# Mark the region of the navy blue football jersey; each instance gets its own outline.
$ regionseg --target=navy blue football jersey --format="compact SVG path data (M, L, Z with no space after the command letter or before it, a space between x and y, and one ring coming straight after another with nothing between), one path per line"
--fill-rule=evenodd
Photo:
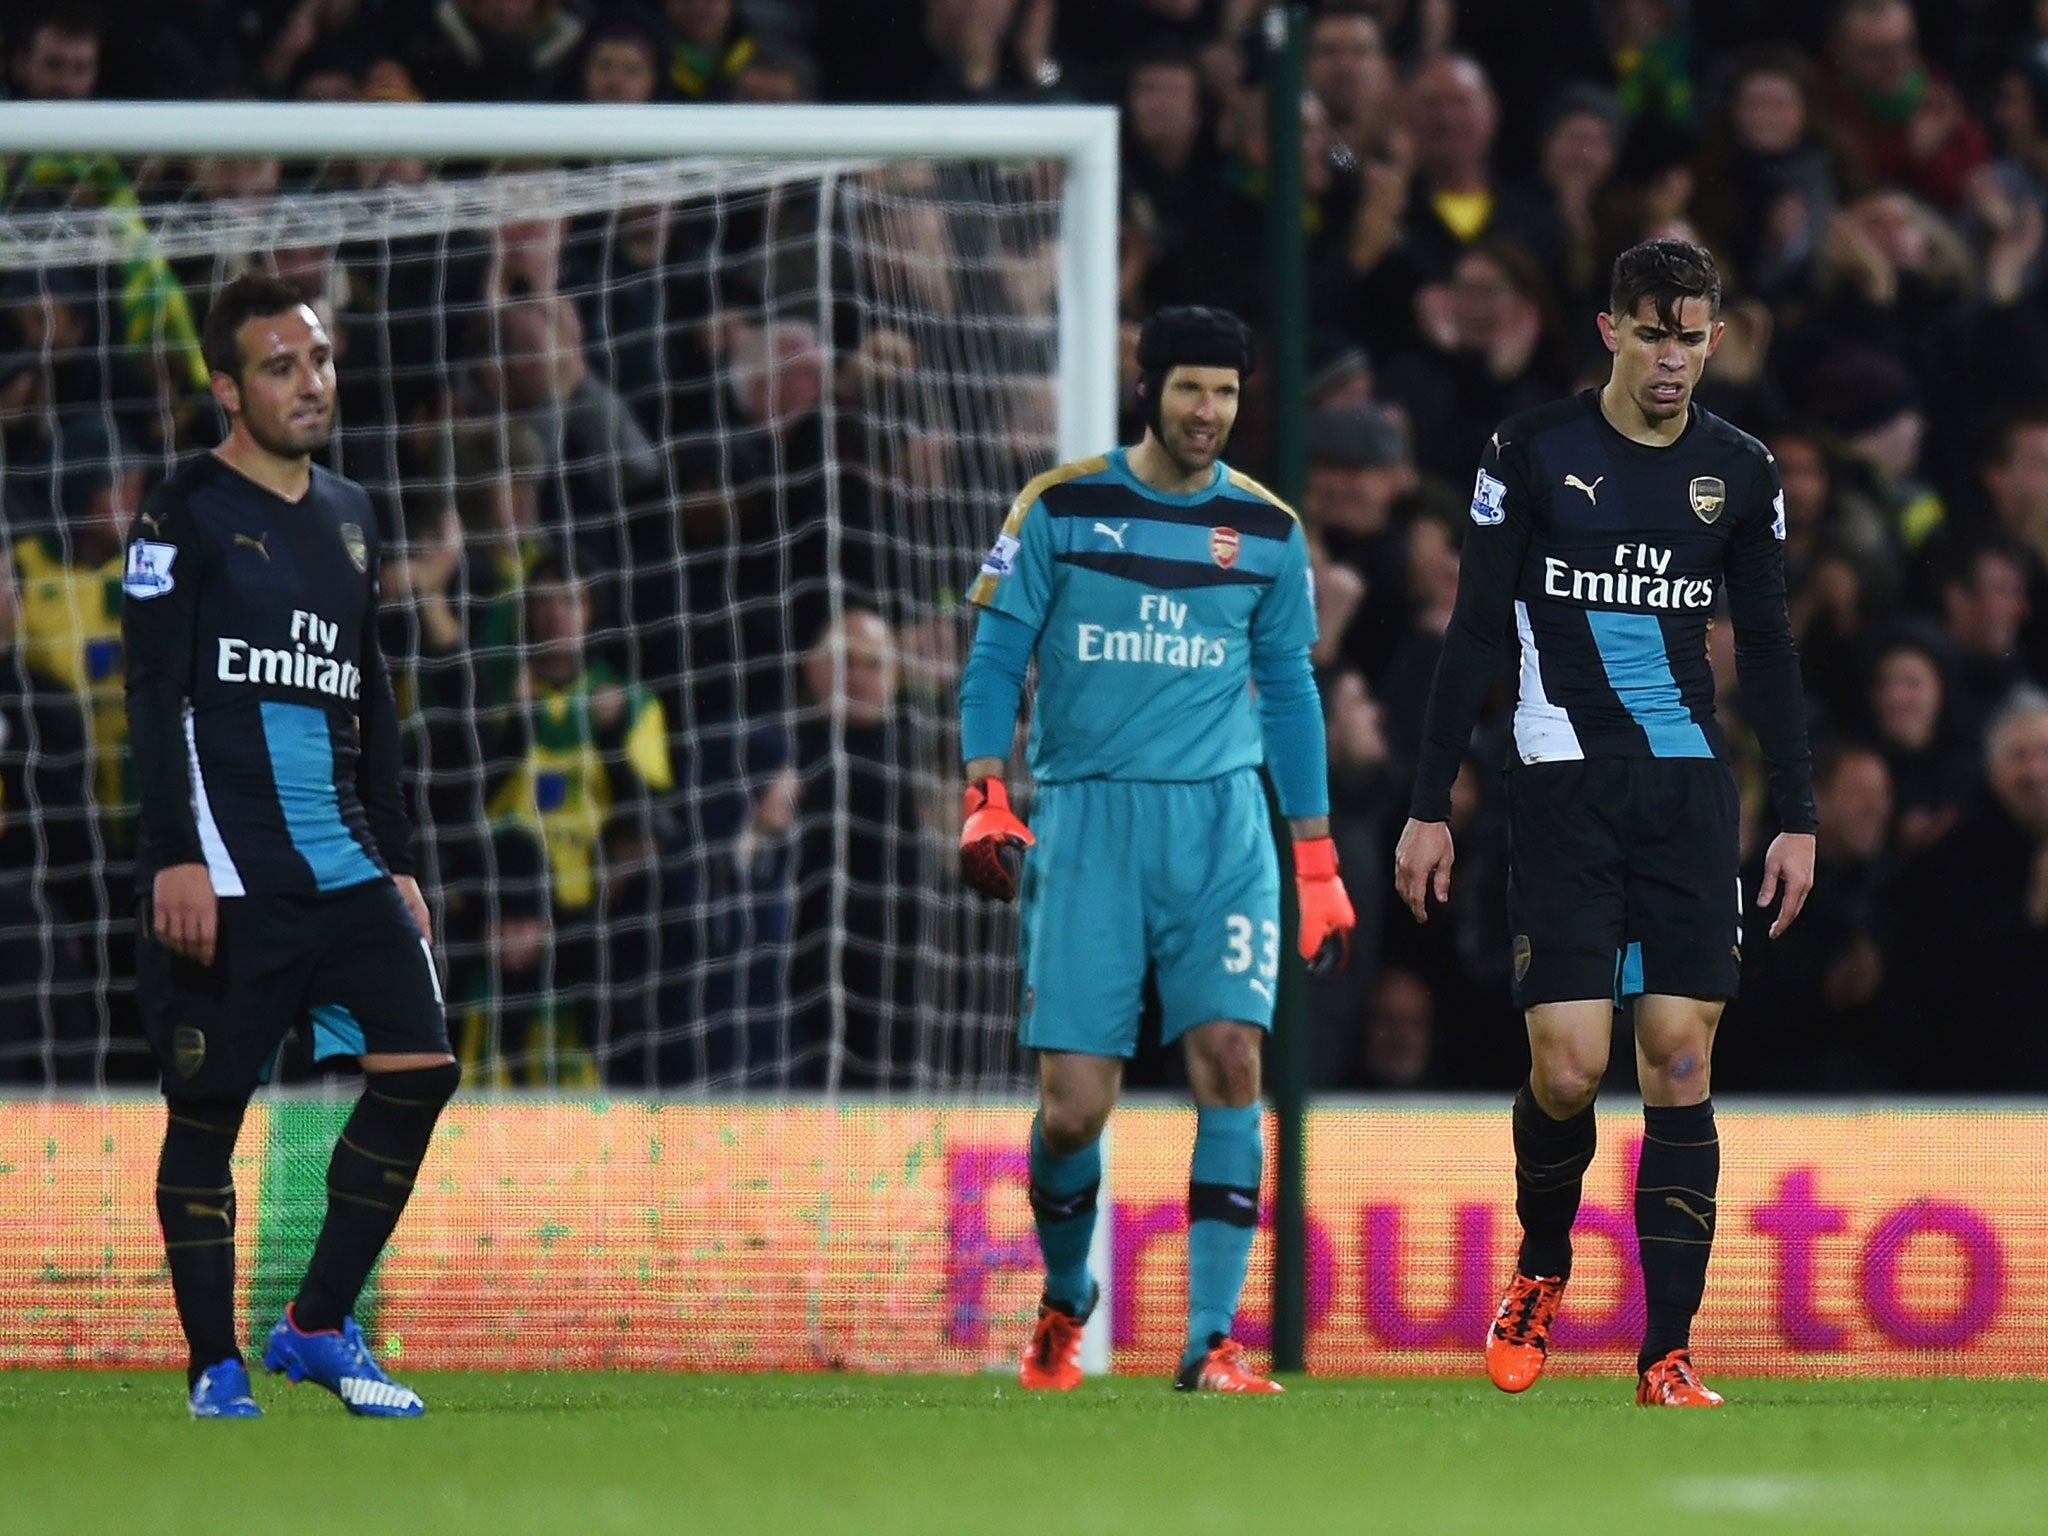
M1482 453L1461 552L1459 589L1426 725L1412 815L1430 821L1448 817L1450 787L1509 632L1515 636L1520 660L1514 723L1514 760L1523 764L1607 757L1726 758L1707 646L1709 628L1722 601L1735 628L1738 669L1768 763L1778 816L1787 831L1814 827L1802 684L1785 602L1783 497L1773 460L1761 443L1696 405L1680 438L1664 448L1634 442L1606 421L1595 389L1504 421Z
M396 705L376 637L379 545L372 506L361 487L316 465L305 497L289 503L208 453L188 462L148 496L131 532L122 586L130 730L141 803L138 845L143 878L172 863L204 862L219 896L337 890L410 870L410 824L403 809Z

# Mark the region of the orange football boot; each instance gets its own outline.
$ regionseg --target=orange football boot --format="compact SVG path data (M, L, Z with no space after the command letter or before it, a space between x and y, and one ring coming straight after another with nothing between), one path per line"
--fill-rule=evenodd
M1211 1335L1211 1346L1207 1353L1181 1370L1175 1380L1175 1390L1262 1394L1277 1394L1285 1391L1282 1385L1257 1374L1246 1360L1243 1345L1226 1335Z
M1487 1374L1497 1389L1511 1393L1523 1392L1539 1378L1547 1359L1548 1335L1561 1300L1565 1281L1556 1277L1531 1277L1516 1273L1486 1336L1484 1355Z
M1691 1362L1686 1347L1671 1351L1640 1375L1636 1396L1637 1406L1702 1407L1723 1406L1724 1398L1704 1385Z
M1084 1328L1101 1292L1096 1286L1087 1308L1078 1317L1047 1299L1041 1301L1037 1322L1020 1360L1019 1383L1027 1390L1069 1391L1079 1386L1083 1378L1079 1357Z

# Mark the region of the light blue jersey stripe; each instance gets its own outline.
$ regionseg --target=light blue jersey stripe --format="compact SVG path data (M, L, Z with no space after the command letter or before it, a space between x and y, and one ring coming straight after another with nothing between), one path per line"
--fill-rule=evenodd
M280 807L295 851L306 861L319 891L343 889L379 878L382 874L341 817L334 777L334 754L328 719L321 709L303 705L264 700L259 707Z
M1590 610L1586 615L1607 678L1627 710L1645 732L1653 755L1662 758L1709 758L1715 754L1684 703L1682 693L1671 670L1661 626L1655 615Z
M366 1037L360 1024L346 1007L332 1003L313 1006L308 1012L313 1026L314 1060L319 1061L342 1055L364 1055L367 1049Z
M1617 955L1614 1001L1617 1007L1622 1006L1628 998L1642 996L1645 990L1641 942L1629 942Z

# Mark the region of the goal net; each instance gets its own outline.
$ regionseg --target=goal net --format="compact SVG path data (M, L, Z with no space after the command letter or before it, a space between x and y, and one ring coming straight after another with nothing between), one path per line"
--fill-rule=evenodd
M0 1361L170 1363L181 1357L149 1192L161 1122L132 998L134 790L125 745L119 612L122 535L145 485L220 438L196 336L211 294L241 271L270 270L300 285L337 342L339 426L325 461L368 488L383 528L384 648L400 693L417 845L464 1083L403 1229L359 1309L371 1330L424 1365L974 1365L1012 1348L1036 1282L1004 1247L985 1286L949 1258L974 1232L1028 1230L1018 1169L1025 1068L1014 1042L1015 914L968 895L957 874L957 675L973 630L963 596L1019 486L1049 464L1106 446L1115 428L1113 114L723 109L94 107L88 113L25 105L0 126L0 459L11 606L0 622L0 1032ZM324 1208L324 1165L352 1089L324 1080L296 1042L246 1124L238 1152L244 1325L260 1327L290 1295ZM962 1133L1002 1155L954 1158Z
M855 121L829 159L762 152L549 164L371 155L283 161L266 146L296 127L277 115L234 155L25 155L14 162L0 240L8 528L20 616L16 690L0 925L0 1072L16 1083L126 1083L149 1078L124 981L132 966L132 776L126 770L118 606L118 529L144 480L218 439L194 332L212 292L242 270L274 270L304 288L337 339L341 408L329 463L369 488L383 520L386 651L401 691L422 857L459 1044L474 1086L929 1093L1014 1085L1012 918L965 895L956 874L955 681L972 626L962 595L1016 487L1060 456L1062 395L1105 398L1084 369L1109 365L1106 316L1086 359L1062 354L1064 160L1056 152L865 154ZM972 142L914 114L925 145Z

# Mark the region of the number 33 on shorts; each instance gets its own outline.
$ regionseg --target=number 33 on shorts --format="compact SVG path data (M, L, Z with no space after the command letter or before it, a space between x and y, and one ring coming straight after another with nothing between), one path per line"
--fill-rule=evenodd
M1233 913L1225 919L1226 939L1222 960L1225 971L1232 975L1242 975L1254 967L1254 921L1246 915ZM1278 973L1280 933L1279 924L1271 919L1262 919L1255 925L1258 938L1256 974L1250 978L1251 983L1269 1002L1272 998L1272 985Z

